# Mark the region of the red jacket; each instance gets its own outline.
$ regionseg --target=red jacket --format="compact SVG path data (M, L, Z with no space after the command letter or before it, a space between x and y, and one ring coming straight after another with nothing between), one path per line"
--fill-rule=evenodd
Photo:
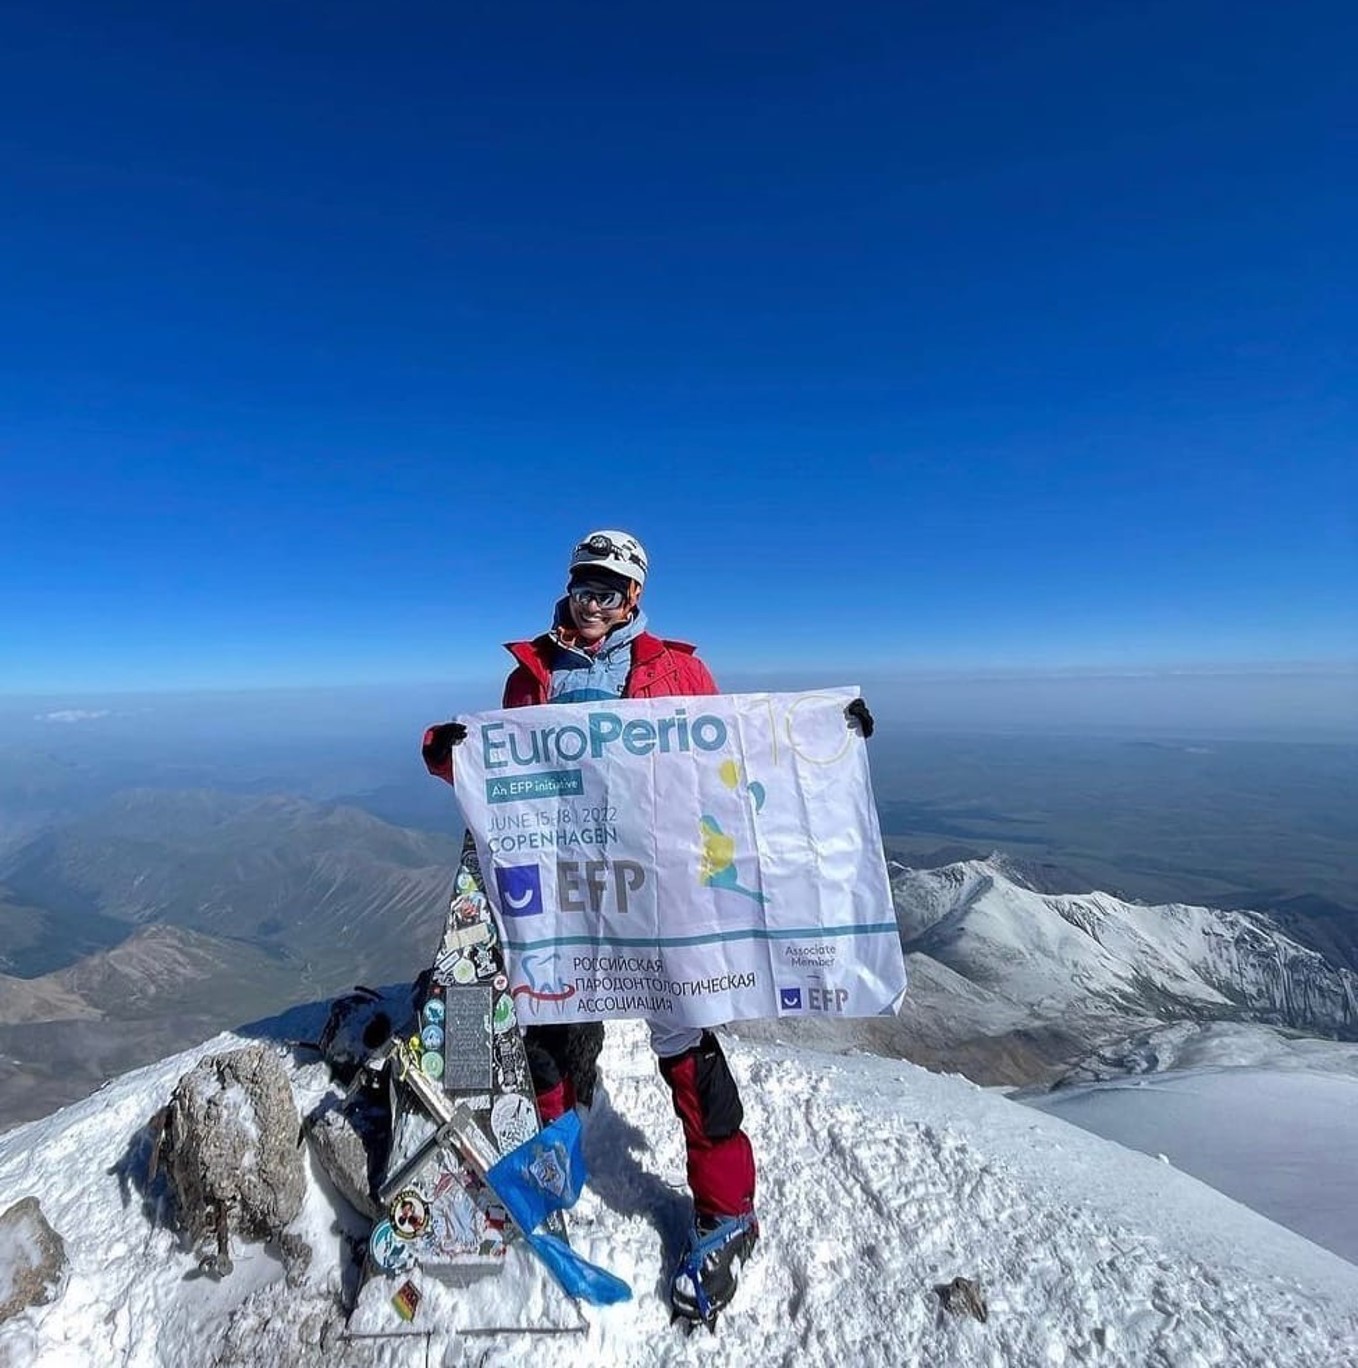
M705 664L696 656L694 647L684 642L662 639L643 631L632 643L631 667L623 692L625 698L714 695L720 692ZM519 663L506 682L502 706L506 708L539 705L547 702L554 642L550 634L543 634L532 640L506 644L507 648Z
M714 695L720 692L705 664L696 656L693 645L642 633L632 643L631 665L622 696L626 698ZM540 705L548 701L552 655L556 645L549 633L530 640L506 644L518 663L506 681L502 706L506 708ZM424 736L423 755L429 772L451 784L454 780L451 753L445 755L432 747L434 728L430 728Z

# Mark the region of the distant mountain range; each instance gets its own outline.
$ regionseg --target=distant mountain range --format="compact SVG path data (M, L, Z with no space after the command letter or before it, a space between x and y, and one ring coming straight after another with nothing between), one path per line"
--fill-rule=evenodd
M62 968L73 959L65 933L75 927L108 949L140 925L167 924L293 956L313 977L335 972L382 975L418 962L442 923L441 905L456 848L453 838L396 828L354 807L314 803L298 797L247 797L210 790L186 791L135 790L120 794L93 812L38 836L0 860L0 883L9 904L37 909L43 921L38 934L11 915L0 916L0 968L26 976Z
M441 929L457 847L451 800L447 836L395 827L354 806L200 790L129 790L17 844L0 862L0 1126L44 1113L119 1072L219 1029L352 986L408 981L426 965ZM843 1023L749 1022L742 1034L864 1049L970 1075L983 1083L1029 1084L1057 1079L1083 1061L1136 1056L1120 1044L1174 1021L1260 1021L1319 1035L1358 1039L1358 977L1341 963L1301 944L1263 915L1173 904L1151 907L1098 892L1073 893L1060 869L996 855L921 869L892 864L892 888L911 985L900 1017Z
M1042 891L1062 882L998 856L924 869L891 866L893 898L911 982L899 1018L855 1022L753 1023L738 1028L743 1035L854 1045L967 1074L990 1084L1052 1081L1090 1054L1171 1021L1255 1021L1348 1040L1358 1039L1358 975L1291 938L1261 914L1171 904L1151 907L1104 894Z
M1358 1037L1358 976L1296 942L1259 914L1173 904L1149 907L1097 892L1078 895L1044 892L1028 887L1003 859L995 859L924 871L895 868L892 886L904 946L957 972L975 985L1056 1021L1095 1024L1108 1017L1252 1019L1319 1033Z
M306 988L298 966L250 945L205 936L170 925L137 927L117 946L90 954L63 969L31 979L0 975L0 1126L45 1113L97 1087L108 1078L167 1050L178 1049L229 1022L256 1015L260 1005L284 1002Z
M305 998L330 995L356 983L411 979L427 962L442 927L456 850L454 838L397 829L360 810L290 797L244 797L213 791L147 791L128 791L72 822L37 835L0 863L0 1125L39 1115L95 1087L107 1077L213 1032Z

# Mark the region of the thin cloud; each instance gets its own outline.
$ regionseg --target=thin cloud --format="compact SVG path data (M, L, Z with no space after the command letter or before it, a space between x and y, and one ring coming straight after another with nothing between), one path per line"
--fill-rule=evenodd
M41 722L72 724L100 719L111 715L109 710L64 709L35 715L35 720Z

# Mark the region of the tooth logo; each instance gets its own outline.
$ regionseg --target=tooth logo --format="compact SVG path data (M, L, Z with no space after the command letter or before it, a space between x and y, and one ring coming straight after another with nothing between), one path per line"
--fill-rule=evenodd
M523 917L541 914L544 910L540 871L536 864L496 868L495 872L502 915L506 917Z

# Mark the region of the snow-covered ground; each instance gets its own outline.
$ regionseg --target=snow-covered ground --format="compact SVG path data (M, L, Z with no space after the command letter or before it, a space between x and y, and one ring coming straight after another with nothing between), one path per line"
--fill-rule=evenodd
M760 1164L763 1239L718 1334L685 1337L669 1325L662 1289L686 1219L681 1138L639 1024L612 1025L602 1063L606 1094L588 1123L592 1181L571 1222L581 1252L631 1281L633 1302L583 1314L580 1333L543 1340L521 1333L471 1338L468 1321L522 1323L525 1315L570 1326L532 1265L514 1254L501 1278L473 1295L450 1293L421 1305L414 1339L345 1340L338 1305L344 1281L344 1231L359 1224L313 1173L305 1208L295 1227L316 1251L308 1274L290 1289L276 1260L260 1247L236 1249L236 1271L220 1283L196 1275L196 1260L148 1216L164 1202L140 1191L147 1151L144 1123L198 1056L243 1043L231 1034L118 1080L84 1102L0 1137L0 1210L33 1193L66 1243L72 1270L62 1298L0 1326L0 1365L386 1364L652 1364L705 1363L919 1365L1358 1365L1358 1268L1245 1208L1183 1173L971 1084L899 1062L729 1042ZM990 1301L987 1323L943 1314L933 1288L959 1274L978 1279ZM323 1067L309 1064L291 1075L303 1109L327 1088ZM288 1030L305 1038L308 1026L294 1018Z
M1220 1023L1208 1027L1178 1026L1157 1031L1142 1044L1147 1055L1164 1070L1063 1088L1024 1098L1030 1105L1126 1146L1155 1155L1351 1261L1358 1259L1358 1045L1293 1037L1264 1026Z
M1069 1072L1061 1083L1123 1081L1129 1076L1158 1072L1255 1067L1288 1072L1301 1070L1358 1077L1358 1043L1318 1038L1293 1030L1255 1022L1201 1022L1184 1021L1161 1025L1109 1045Z

